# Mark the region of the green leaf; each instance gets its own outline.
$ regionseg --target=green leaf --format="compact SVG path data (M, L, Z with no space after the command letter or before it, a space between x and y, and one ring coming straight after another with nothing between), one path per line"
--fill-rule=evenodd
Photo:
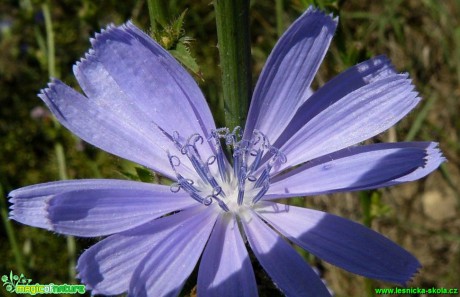
M196 75L202 80L203 80L202 74L199 67L187 46L183 43L178 43L176 47L176 49L169 50L170 53L182 64Z
M171 25L171 29L179 36L183 34L183 28L185 16L187 12L187 9L185 9L177 19L173 21Z
M157 29L152 32L151 35L155 40L181 63L185 67L202 80L203 78L199 67L191 53L189 47L190 43L193 39L185 35L185 32L183 28L184 24L184 20L187 12L185 9L176 19L173 19L169 25L162 26L162 29Z

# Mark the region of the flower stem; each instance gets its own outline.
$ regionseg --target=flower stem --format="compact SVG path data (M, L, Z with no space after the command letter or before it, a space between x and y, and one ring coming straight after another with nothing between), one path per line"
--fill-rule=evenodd
M371 208L371 191L360 191L359 194L361 209L361 210L363 214L363 220L362 218L363 223L366 227L370 228L372 223Z
M18 271L20 273L26 274L23 263L24 263L23 259L22 254L18 245L17 242L13 227L10 220L8 218L8 208L4 198L3 188L1 184L0 185L0 215L2 219L11 249L13 253Z
M44 16L46 32L47 50L48 71L50 77L56 77L55 58L54 35L51 17L50 11L49 2L45 2L47 3L42 4L42 11Z
M216 17L218 44L222 77L222 81L225 118L225 125L231 130L237 126L243 127L246 119L251 95L251 76L250 53L249 16L249 1L245 0L215 0L214 3Z
M164 27L166 25L168 16L168 2L167 2L163 0L147 0L147 3L148 7L151 26L151 27L153 31L157 31L158 29L158 24L159 24Z
M57 77L58 75L56 69L55 54L55 50L54 35L51 15L50 10L50 2L48 1L42 4L42 11L44 16L46 29L47 51L48 71L50 77ZM76 255L76 244L74 236L67 236L66 240L67 244L67 250L69 257L69 265L68 270L69 278L70 282L74 282L75 277ZM57 141L54 147L58 165L59 180L64 180L68 179L66 162L65 161L65 156L62 144ZM59 123L55 121L56 128L59 127Z
M372 202L372 191L362 191L357 195L359 195L362 213L363 213L363 217L362 219L363 223L366 227L371 228L373 217L371 212ZM373 280L366 278L364 281L365 290L367 295L371 297L374 293L374 284Z

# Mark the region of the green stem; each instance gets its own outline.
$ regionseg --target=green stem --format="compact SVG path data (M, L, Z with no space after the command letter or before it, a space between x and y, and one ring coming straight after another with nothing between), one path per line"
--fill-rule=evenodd
M60 142L56 142L55 145L55 151L57 159L58 167L59 179L62 180L66 180L68 179L67 170L64 152L62 144Z
M222 78L223 95L225 116L225 123L228 128L232 129L237 126L244 127L251 95L251 76L250 53L249 16L249 1L245 0L215 0L214 4L216 15L217 32Z
M405 139L405 141L412 141L417 134L420 130L424 121L428 115L429 112L434 105L438 97L436 95L432 95L425 104L422 109L418 114L407 135Z
M22 255L19 249L11 222L8 218L8 214L7 207L4 197L3 188L0 183L0 203L1 203L0 207L1 211L0 213L6 232L15 260L18 271L20 273L26 274L23 264L23 260Z
M50 77L57 77L55 57L55 51L54 34L50 10L49 0L42 5L42 10L44 15L46 32L47 50L48 71ZM69 280L73 283L76 276L75 274L76 258L76 244L74 236L67 236L66 240L67 246L67 250L69 257L69 265L68 270ZM60 180L64 180L68 179L67 170L64 151L61 143L57 141L55 144L55 152L57 159L58 167L58 171ZM60 127L56 120L56 127Z
M49 76L52 77L56 77L55 56L54 35L51 17L50 11L49 2L45 2L47 3L42 4L42 9L45 21L46 34L47 46L47 56Z
M365 226L370 228L372 223L371 208L371 200L372 192L370 191L361 191L360 193L359 191L359 196L363 217L362 221Z
M67 252L69 256L68 270L69 280L72 282L74 282L76 276L75 272L76 262L76 244L74 236L67 236L66 239L67 248ZM56 140L55 145L55 152L57 160L59 177L60 180L64 180L68 179L67 170L64 151L62 144Z
M151 26L153 31L157 31L158 30L158 26L157 25L159 24L164 27L167 23L168 15L168 2L163 0L147 0L147 3L148 7Z
M372 224L373 217L372 216L371 210L372 202L372 191L362 191L358 193L360 201L360 202L363 215L363 220L362 218L363 223L365 226L370 228ZM374 291L373 290L374 284L373 280L367 278L364 280L365 284L365 289L368 296L373 296Z

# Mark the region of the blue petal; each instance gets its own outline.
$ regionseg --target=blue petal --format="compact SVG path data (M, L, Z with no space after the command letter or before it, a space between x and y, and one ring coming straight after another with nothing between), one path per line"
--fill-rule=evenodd
M136 227L170 212L186 208L198 204L185 193L172 193L169 187L131 181L115 180L69 180L42 184L30 186L13 191L9 194L12 205L10 217L19 222L29 225L55 231L59 233L87 237L101 236L123 231Z
M244 133L245 139L250 139L254 129L258 129L272 140L276 139L286 126L298 107L307 99L310 93L309 87L325 55L337 25L337 20L316 10L310 8L290 26L277 43L269 57L257 83L250 108Z
M197 291L199 296L214 296L218 297L223 296L258 296L257 287L254 274L250 260L239 230L237 222L233 214L221 214L217 221L207 245L202 257L198 275Z
M203 220L207 213L203 205L179 212L179 213L161 218L128 231L113 235L101 241L84 252L79 259L77 264L78 276L83 284L94 294L115 295L127 292L135 270L142 262L146 255L158 244L175 233L181 233L186 230L192 233L196 231L193 228L197 220Z
M419 100L413 86L407 75L394 75L385 77L362 87L348 94L320 112L294 133L279 149L287 156L287 162L279 167L279 171L356 144L380 133L391 127L415 107Z
M208 207L200 206L203 210L192 218L178 226L175 231L153 246L151 251L145 256L134 272L130 283L129 296L141 297L154 296L177 296L187 278L194 269L208 239L214 225L219 212L215 208L216 204Z
M318 158L284 174L272 178L270 188L264 199L299 196L307 196L346 191L351 191L375 188L387 185L387 183L407 175L418 169L427 167L427 161L431 160L428 169L435 170L433 164L439 164L439 150L432 148L433 143L425 142L410 142L408 143L385 143L363 146L352 147Z
M378 56L360 63L348 69L329 81L314 93L299 107L289 124L277 140L270 139L275 147L280 147L309 121L321 112L348 94L368 84L372 83L385 77L395 75L396 73L390 61L384 56Z
M363 276L401 284L406 283L415 273L421 265L412 255L385 237L374 231L361 225L337 216L314 210L268 202L263 202L256 210L258 214L278 231L296 244L322 259L346 270Z
M143 165L171 178L176 177L169 163L166 152L167 148L174 149L173 143L161 133L155 131L153 123L144 122L140 124L138 119L134 117L129 118L120 114L124 110L120 109L118 113L110 110L109 106L100 105L95 101L85 97L59 80L54 80L49 84L49 88L43 90L39 96L46 104L62 125L85 141L115 155Z
M446 158L442 154L442 153L438 147L438 143L430 142L428 147L426 148L427 152L427 156L425 159L426 163L425 166L417 168L416 170L408 174L378 186L379 187L385 187L395 185L406 182L414 181L424 177L430 173L438 168L442 163L446 161Z
M145 117L148 121L144 122L145 127L151 128L151 120L169 134L179 131L188 137L194 133L204 133L207 137L210 129L215 128L212 115L200 89L192 77L172 56L150 37L130 22L120 27L109 27L100 34L96 34L96 38L92 40L93 47L82 61L74 67L75 74L86 94L92 99L113 106L113 111L118 112L120 108L127 108L127 115L134 111L133 117Z
M193 79L174 58L149 37L131 23L118 27L110 26L92 40L93 47L80 62L75 65L74 72L87 98L57 80L50 84L49 89L43 90L40 96L63 125L84 140L104 150L148 167L169 177L175 176L169 164L167 151L177 155L185 166L190 164L186 158L176 151L176 147L171 140L172 135L179 131L181 137L186 138L197 132L207 139L209 131L215 127L209 108L201 92ZM207 155L211 154L211 148L206 141L202 149Z
M329 292L318 276L314 271L289 244L278 235L271 229L254 213L246 218L241 220L250 245L260 263L277 286L286 296L330 296Z

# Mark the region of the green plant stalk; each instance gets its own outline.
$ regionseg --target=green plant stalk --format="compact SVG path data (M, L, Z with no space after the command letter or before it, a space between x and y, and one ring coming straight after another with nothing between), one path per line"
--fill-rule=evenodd
M1 203L0 207L1 211L0 213L10 245L16 262L16 266L20 273L26 274L23 264L23 260L22 255L19 249L11 222L8 218L8 214L7 207L4 197L3 188L0 183L0 198L1 196L0 203Z
M245 0L215 0L214 3L216 18L218 45L222 78L225 126L232 130L237 126L244 127L246 119L251 96L251 76L250 53L249 16L249 1Z
M371 209L372 199L371 201L372 195L372 191L362 191L357 195L359 195L360 203L363 215L362 221L365 226L370 228L372 224L372 218ZM373 287L374 285L373 281L367 278L364 280L365 284L365 289L368 295L368 296L372 297L374 293Z
M54 34L52 22L51 18L49 2L45 2L42 6L42 11L44 16L46 33L47 49L46 53L48 64L48 68L49 76L52 77L56 77L55 57Z
M168 2L163 0L147 0L147 2L149 13L151 27L153 31L157 31L159 28L158 29L158 24L159 24L164 27L167 23L168 15Z
M65 158L63 147L61 143L60 142L56 142L55 147L55 151L57 159L58 167L59 179L62 180L68 180L67 169Z
M44 15L46 32L46 38L47 48L46 53L48 64L48 71L50 77L57 77L55 57L55 49L54 34L50 10L49 0L42 5L42 10ZM74 282L76 276L75 272L76 260L76 244L74 236L67 236L66 240L67 246L67 250L69 257L69 262L68 273L70 282ZM59 179L64 180L68 179L67 170L64 152L62 144L59 142L55 142L55 153L57 158ZM55 122L58 129L59 123Z
M438 97L436 95L432 95L425 104L422 109L418 114L406 137L404 141L412 141L417 134L420 130L424 121L428 115L429 112L434 105Z
M276 12L276 27L278 38L279 36L280 38L284 31L283 12L284 11L283 4L284 0L276 0L275 8Z
M357 195L359 195L360 203L363 216L362 221L365 226L369 228L371 227L372 221L371 208L371 204L372 192L370 191L362 191Z
M73 283L76 276L75 272L76 262L76 244L74 236L66 236L67 252L69 256L69 264L68 269L69 281ZM67 169L64 151L62 144L59 142L55 142L55 152L57 160L58 168L59 180L68 180Z

